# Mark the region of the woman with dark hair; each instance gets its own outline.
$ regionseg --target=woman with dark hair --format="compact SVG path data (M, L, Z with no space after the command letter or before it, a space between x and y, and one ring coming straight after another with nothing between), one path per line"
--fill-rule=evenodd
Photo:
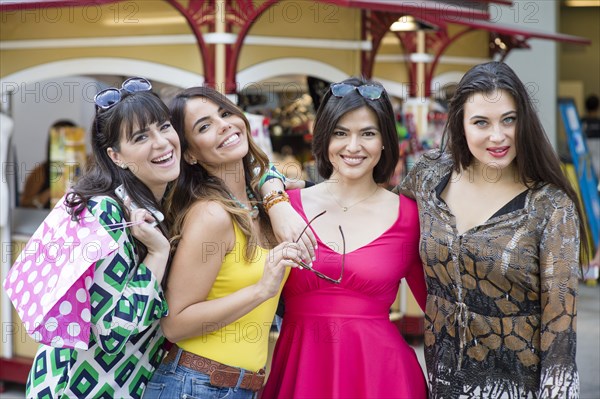
M268 169L268 159L252 140L249 123L240 109L215 90L204 87L193 87L183 91L174 98L171 107L172 120L179 133L182 149L181 175L168 196L168 219L172 224L172 247L174 251L172 270L167 279L166 294L170 310L169 314L161 323L165 335L174 345L149 383L145 393L145 398L166 397L208 397L253 398L264 382L268 348L268 337L281 289L289 267L301 262L299 246L293 242L277 245L264 206L257 198L256 187L260 176Z
M427 396L425 380L415 353L389 319L389 310L396 297L401 280L405 278L420 305L424 307L426 294L422 267L418 252L419 230L417 207L413 200L390 192L379 186L390 180L399 157L398 143L392 106L384 88L377 83L354 78L330 85L317 112L314 128L313 151L319 172L327 180L310 188L288 192L292 207L304 218L317 238L317 254L313 266L302 265L307 271L292 269L283 291L285 310L281 332L276 345L271 369L263 398L423 398Z
M458 85L450 104L443 148L424 155L401 184L400 191L417 199L421 228L421 257L424 263L428 292L425 322L425 354L431 398L578 398L579 382L575 361L576 347L576 301L580 260L580 237L586 237L576 194L561 171L559 159L548 140L525 87L510 67L500 61L477 65L467 72Z
M124 82L121 89L112 88L101 91L95 98L97 112L92 127L92 141L93 157L84 175L66 197L65 204L73 220L82 220L84 213L91 213L118 244L118 249L95 263L94 277L89 287L91 332L88 350L40 346L27 382L27 397L91 397L141 398L146 383L162 358L164 338L160 330L159 320L168 310L160 283L168 262L170 245L166 237L167 227L162 223L152 227L158 221L147 209L159 209L168 183L176 179L179 174L180 147L178 138L170 123L168 109L151 90L150 82L142 78L130 78ZM129 194L124 203L114 192L121 184Z

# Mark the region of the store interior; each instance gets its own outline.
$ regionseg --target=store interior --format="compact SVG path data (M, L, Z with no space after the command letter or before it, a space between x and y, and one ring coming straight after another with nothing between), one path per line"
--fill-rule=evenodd
M90 137L94 112L93 96L100 90L109 87L117 87L129 76L101 75L74 76L31 83L17 91L7 101L9 113L14 120L15 132L12 144L19 167L13 171L16 190L11 201L17 208L21 206L20 200L27 178L35 168L48 159L56 165L62 162L73 163L63 158L51 159L47 149L53 145L49 128L58 120L69 120L82 131L79 152L90 153ZM247 86L229 98L245 111L252 123L257 123L264 128L263 134L257 135L253 127L253 134L259 145L288 177L317 181L321 178L316 173L311 153L312 125L319 102L331 83L309 75L280 75ZM445 120L445 110L446 100L451 93L451 84L439 91L430 102L429 127L422 143L427 147L439 146L442 125ZM406 116L402 112L403 99L391 96L396 115L400 149L405 153L410 150L410 126L405 123ZM153 90L167 104L181 88L152 79ZM79 165L76 176L68 176L65 181L57 182L62 188L55 188L53 199L58 200L69 186L74 183L85 165ZM87 158L79 154L80 159Z

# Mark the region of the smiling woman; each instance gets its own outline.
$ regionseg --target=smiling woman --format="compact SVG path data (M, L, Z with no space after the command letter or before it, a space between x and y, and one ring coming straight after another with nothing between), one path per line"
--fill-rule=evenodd
M462 79L450 104L448 121L445 130L447 147L424 155L400 186L401 191L417 199L421 224L421 257L424 262L428 293L425 321L425 354L431 398L463 397L544 398L579 398L579 379L575 361L576 345L576 302L580 259L580 241L585 248L585 232L576 195L561 170L559 160L546 136L525 86L507 64L493 62L474 66Z
M309 188L288 192L292 207L310 226L317 238L318 248L310 273L293 269L283 291L285 310L281 332L276 345L271 370L264 393L265 398L427 398L425 379L415 354L389 319L389 310L396 297L401 279L405 278L422 308L425 302L425 285L418 250L419 235L416 203L410 199L392 193L378 186L390 179L399 157L397 137L391 103L384 88L375 82L354 78L332 85L325 95L317 113L314 126L313 151L321 175L328 180ZM278 212L271 217L276 228L289 224L289 218Z
M178 162L178 158L175 154L176 147L173 143L178 141L176 133L172 127L170 121L156 122L144 127L135 126L134 131L123 137L117 149L110 147L106 150L113 161L123 169L129 169L134 176L145 183L152 193L157 201L161 200L166 188L165 182L176 180L179 172L178 168L174 168Z
M92 131L93 160L85 174L66 197L65 202L70 218L78 221L92 214L117 244L119 249L101 248L101 253L111 253L97 261L94 266L93 279L87 284L90 308L86 318L91 321L91 333L87 350L45 346L40 346L27 381L27 397L141 397L147 381L162 358L164 337L159 327L159 319L167 314L168 309L160 282L165 272L169 255L169 245L166 235L167 227L163 222L153 227L154 218L144 207L160 209L167 184L179 176L180 147L178 138L169 121L169 112L158 96L151 92L151 83L141 77L127 80L120 89L112 88L99 93L95 99L97 109ZM115 194L117 186L125 187L130 197L124 201ZM142 206L136 209L127 206L132 201ZM77 291L77 299L83 295Z
M465 103L464 112L465 137L470 151L477 161L473 167L479 169L483 167L492 167L504 170L512 165L516 155L515 139L517 114L515 101L512 95L504 90L497 90L491 93L476 93ZM475 176L481 175L480 170L475 170Z
M215 90L204 87L193 87L178 94L171 105L172 119L182 143L183 160L181 164L182 173L169 196L169 220L173 222L172 240L174 252L172 269L168 276L166 294L171 311L162 323L163 332L174 345L149 383L144 398L173 397L210 397L253 398L263 385L267 358L269 332L283 283L290 267L302 261L299 244L287 242L276 246L272 230L262 202L257 201L256 186L269 161L252 140L248 121L241 110Z

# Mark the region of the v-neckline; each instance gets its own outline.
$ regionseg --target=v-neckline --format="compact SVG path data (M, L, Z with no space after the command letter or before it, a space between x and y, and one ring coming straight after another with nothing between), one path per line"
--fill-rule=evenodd
M527 203L527 198L531 190L527 188L516 195L499 208L497 211L484 221L469 228L461 232L458 231L457 225L456 216L441 195L451 178L453 172L449 172L435 187L434 190L437 200L444 204L452 218L454 222L453 227L457 235L462 236L473 230L490 223L493 219L507 215L513 212L521 210L525 208Z
M402 199L403 195L399 195L398 208L398 214L396 220L384 231L369 242L350 251L346 251L345 254L346 256L370 245L385 235L394 227L399 223L402 215ZM321 239L315 230L312 225L309 227L313 233L318 242L328 249L332 252L338 255L342 256L343 254L337 251L332 248L326 243ZM298 204L301 215L308 224L308 219L303 205L302 190L298 190L299 202Z

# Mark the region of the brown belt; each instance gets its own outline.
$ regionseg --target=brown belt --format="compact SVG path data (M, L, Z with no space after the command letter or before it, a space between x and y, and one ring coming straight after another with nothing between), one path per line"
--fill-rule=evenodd
M236 387L241 373L240 369L220 363L210 359L182 350L178 365L206 374L210 376L210 384L217 387ZM256 372L251 372L246 370L239 388L250 390L255 392L261 389L263 385L265 377L265 370L264 368ZM166 364L171 363L175 360L179 348L174 344L162 362Z

